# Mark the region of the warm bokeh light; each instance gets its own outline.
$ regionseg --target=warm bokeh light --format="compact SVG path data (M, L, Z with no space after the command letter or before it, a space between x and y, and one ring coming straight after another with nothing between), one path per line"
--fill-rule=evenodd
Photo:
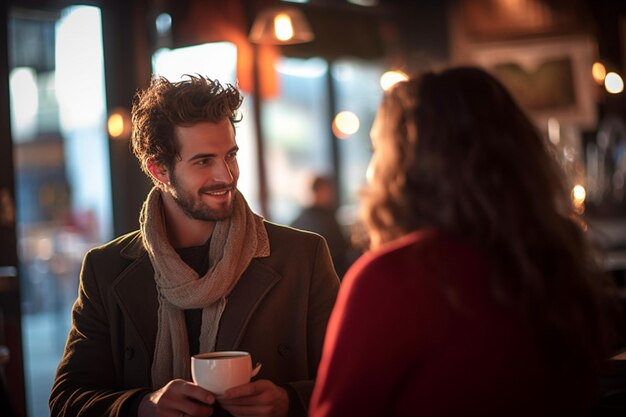
M575 185L572 191L573 198L577 201L584 202L586 197L586 193L585 189L582 185L578 184L576 185Z
M124 109L117 109L111 113L108 119L107 126L108 132L111 137L115 139L127 139L130 137L131 129L131 125L130 118L127 111Z
M576 211L581 215L584 210L584 204L586 197L586 191L584 187L580 184L576 184L573 188L571 194L572 202Z
M550 141L552 144L557 145L560 143L560 124L556 118L549 118L548 121L548 137Z
M620 75L614 72L609 72L606 76L604 82L605 87L608 92L614 94L618 94L622 92L624 88L624 84L623 80Z
M122 116L119 114L113 114L109 117L108 124L108 131L110 135L115 138L121 136L124 130L124 124Z
M359 130L360 126L360 122L357 116L353 112L347 111L343 111L338 113L334 119L332 127L333 133L339 138L344 139L354 134Z
M294 31L291 19L287 14L282 13L277 15L274 19L274 27L276 38L282 41L287 41L294 37Z
M602 63L598 62L595 62L592 67L592 75L595 81L599 84L603 84L604 80L606 76L606 71L605 67Z
M380 84L382 88L386 91L394 85L399 82L408 80L408 75L401 71L397 71L388 71L383 74L380 79Z

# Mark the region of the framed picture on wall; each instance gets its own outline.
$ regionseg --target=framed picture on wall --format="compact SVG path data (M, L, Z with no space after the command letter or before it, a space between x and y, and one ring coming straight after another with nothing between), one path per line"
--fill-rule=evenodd
M489 43L471 44L468 59L492 73L510 90L518 102L533 119L539 128L546 129L548 118L555 118L562 124L570 124L584 129L594 127L597 119L597 107L596 103L597 87L592 77L591 69L596 53L592 42L586 37L569 37L561 38L539 39L498 43Z

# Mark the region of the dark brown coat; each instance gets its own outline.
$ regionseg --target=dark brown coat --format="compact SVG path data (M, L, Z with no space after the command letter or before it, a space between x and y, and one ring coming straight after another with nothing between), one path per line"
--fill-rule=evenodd
M158 302L153 268L138 232L133 232L89 252L83 264L78 298L73 309L73 323L51 392L50 403L52 416L121 416L131 396L139 390L149 388L151 384L150 372L156 338ZM339 284L325 241L319 236L265 222L270 241L270 257L253 259L230 295L220 323L216 350L242 350L251 352L253 361L263 363L259 378L268 379L278 384L289 384L296 390L303 409L307 410L320 358L327 321L334 304Z

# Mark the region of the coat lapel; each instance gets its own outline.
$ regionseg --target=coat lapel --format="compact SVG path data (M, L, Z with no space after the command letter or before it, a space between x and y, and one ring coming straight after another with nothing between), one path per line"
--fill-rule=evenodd
M229 296L226 307L221 318L216 346L216 350L234 350L238 347L251 317L257 307L269 291L281 278L281 277L270 268L257 259L253 259Z
M154 270L147 254L144 249L139 238L125 247L121 252L122 256L135 260L113 281L113 291L124 314L132 324L139 335L146 353L150 358L154 349L157 331L158 315L158 296L154 279Z
M133 325L140 337L147 355L152 355L156 339L158 320L158 297L154 275L154 270L140 239L136 239L128 244L121 252L121 255L134 260L118 277L113 283L113 291L118 302L125 315ZM239 345L249 321L257 307L270 290L281 278L277 273L257 259L253 259L229 296L226 308L223 313L220 324L216 346L216 350L234 350Z

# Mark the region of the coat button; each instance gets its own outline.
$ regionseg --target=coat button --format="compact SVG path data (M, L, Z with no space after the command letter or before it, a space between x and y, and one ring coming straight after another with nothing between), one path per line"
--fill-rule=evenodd
M129 360L133 358L134 356L134 349L131 347L126 347L125 349L124 356L126 360Z
M282 343L278 345L278 353L282 356L289 356L291 352L291 349L289 345L284 343Z

